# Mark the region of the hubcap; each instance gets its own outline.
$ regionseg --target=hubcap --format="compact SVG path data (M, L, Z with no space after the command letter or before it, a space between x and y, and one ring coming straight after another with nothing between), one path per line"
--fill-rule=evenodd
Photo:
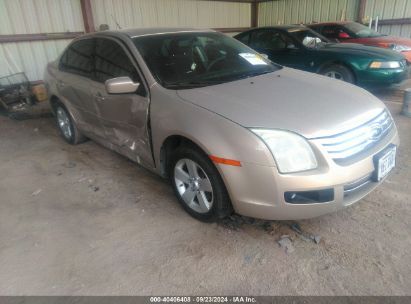
M71 126L69 118L65 110L63 110L60 106L57 110L57 118L58 124L64 136L68 139L70 139L72 135Z
M207 213L212 208L213 202L213 191L210 180L202 168L195 162L189 159L181 159L176 163L174 170L174 179L176 187L184 202L193 210L199 213Z
M326 72L324 75L329 77L332 78L342 80L344 80L344 78L342 74L338 72L334 71L328 71L330 72Z

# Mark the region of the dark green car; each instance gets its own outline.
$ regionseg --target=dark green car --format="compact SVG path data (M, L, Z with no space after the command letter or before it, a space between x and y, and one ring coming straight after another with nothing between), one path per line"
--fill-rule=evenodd
M344 43L346 44L332 43L326 38L306 27L305 26L280 26L257 28L238 34L235 38L261 53L267 55L269 59L277 63L290 67L320 74L366 87L397 84L406 79L408 75L407 63L404 56L391 50L357 44Z

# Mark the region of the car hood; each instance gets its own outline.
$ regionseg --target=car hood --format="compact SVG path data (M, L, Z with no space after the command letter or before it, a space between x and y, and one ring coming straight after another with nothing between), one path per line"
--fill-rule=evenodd
M350 43L328 43L323 46L315 50L322 52L334 52L352 55L357 56L374 57L379 59L392 60L397 60L399 61L404 59L403 55L397 52L387 49L364 45L360 44Z
M184 100L211 111L245 127L252 127L289 130L309 138L323 137L343 132L366 122L381 112L385 107L383 103L366 91L352 85L336 80L310 73L284 68L276 72L222 84L199 88L177 91L178 95Z

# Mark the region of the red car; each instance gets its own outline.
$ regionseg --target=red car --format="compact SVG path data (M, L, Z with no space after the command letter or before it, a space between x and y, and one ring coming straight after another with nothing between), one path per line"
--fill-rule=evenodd
M344 43L355 43L386 48L389 48L395 51L400 52L404 55L409 63L411 63L411 38L403 38L385 35L377 32L364 25L354 22L329 22L327 23L318 23L307 25L307 26L331 40L338 41Z

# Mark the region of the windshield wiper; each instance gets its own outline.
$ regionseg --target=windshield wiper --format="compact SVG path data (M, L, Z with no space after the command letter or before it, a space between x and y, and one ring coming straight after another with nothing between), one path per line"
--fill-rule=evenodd
M262 75L274 72L274 70L270 70L268 71L260 71L258 72L256 71L248 73L244 73L239 75L235 75L239 78L237 79L241 79L253 77Z
M186 82L182 82L166 83L163 85L167 88L193 88L205 86L214 85L222 83L221 81L190 81Z

